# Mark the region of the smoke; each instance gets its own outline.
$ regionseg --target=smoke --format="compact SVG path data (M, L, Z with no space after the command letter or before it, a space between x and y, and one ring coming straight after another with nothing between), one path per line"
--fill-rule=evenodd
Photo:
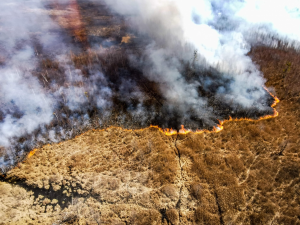
M28 151L40 143L55 142L74 136L74 126L89 126L89 118L86 105L90 98L95 98L93 104L103 111L110 106L111 91L108 87L103 74L96 70L91 71L91 75L86 80L82 75L82 71L75 68L67 55L71 50L75 51L79 48L72 43L69 37L54 19L50 17L51 11L47 9L47 1L24 1L14 0L7 2L1 1L0 7L3 12L0 16L0 71L1 75L0 90L0 146L2 146L0 154L0 165L4 171L6 166L13 165L16 159L23 157L24 151ZM63 125L63 120L73 121L71 125ZM62 104L66 106L67 110L61 112Z
M284 43L288 47L299 48L300 31L294 28L300 25L300 14L298 1L271 2L270 0L256 1L184 0L103 0L115 16L111 26L115 26L116 21L126 24L125 28L120 28L108 35L99 35L100 31L92 31L82 17L77 3L88 4L84 1L68 0L61 1L13 0L8 2L0 1L0 71L1 75L0 90L0 143L6 150L0 149L0 166L3 170L22 158L25 152L36 146L70 138L86 129L104 127L110 125L144 127L152 124L167 128L177 128L182 124L189 128L212 128L221 119L231 117L258 117L267 113L273 113L269 105L272 100L263 88L265 80L258 68L248 55L252 45L262 44L277 48ZM132 49L121 46L118 40L129 33L137 37L132 39ZM94 26L105 23L98 16L98 12L93 12L90 23ZM89 0L94 6L86 6L85 10L103 7L103 1Z
M29 3L25 5L18 1L10 1L9 3L1 2L0 7L3 12L0 16L1 29L0 42L1 50L4 61L0 68L1 78L0 88L1 104L0 145L8 147L10 138L17 136L18 138L26 133L30 133L36 129L40 124L48 124L52 119L52 110L53 112L52 101L45 94L38 80L32 76L31 72L36 66L35 50L31 43L36 36L35 32L45 32L38 28L39 24L35 22L40 19L39 16L28 12L28 8L36 7L38 1L33 5ZM44 28L48 30L50 28Z
M171 83L165 90L165 96L172 101L177 100L178 104L184 106L184 102L193 104L197 101L201 105L205 104L205 99L197 95L197 88L199 84L188 84L184 82L178 68L178 60L190 60L194 48L199 55L197 64L203 67L209 66L233 80L228 87L220 87L220 91L228 101L233 101L248 108L254 106L261 109L265 108L263 103L257 105L257 102L266 95L262 87L265 82L261 73L247 54L254 43L261 35L270 34L275 38L286 41L290 46L297 47L300 39L299 32L296 28L300 21L299 2L295 1L228 1L206 0L201 1L189 0L185 1L153 0L149 1L129 0L106 0L105 2L117 13L130 17L131 26L151 39L152 43L147 51L148 59L152 64L152 70L149 78ZM190 51L184 48L185 44L190 46ZM252 33L252 40L247 36ZM158 77L153 77L153 71Z

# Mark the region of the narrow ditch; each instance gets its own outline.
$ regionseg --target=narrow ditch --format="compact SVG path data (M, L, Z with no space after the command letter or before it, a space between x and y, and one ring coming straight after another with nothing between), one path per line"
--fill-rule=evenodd
M163 224L164 224L164 220L166 220L168 225L170 224L170 222L166 214L166 209L164 208L165 209L160 209L159 211L162 217L161 222Z
M223 225L224 225L224 222L222 212L221 207L219 203L218 196L216 192L216 188L214 188L215 190L215 194L214 192L216 201L218 207L218 211L220 220L220 224Z
M177 142L179 134L177 134L176 137L174 144L175 147L177 151L177 153L180 169L180 181L182 181L183 177L183 169L181 163L181 157L180 152L177 146ZM181 206L181 201L183 185L181 185L179 193L179 197L178 201L176 205L177 211L178 209L179 219L179 224L181 224L181 210L180 212Z

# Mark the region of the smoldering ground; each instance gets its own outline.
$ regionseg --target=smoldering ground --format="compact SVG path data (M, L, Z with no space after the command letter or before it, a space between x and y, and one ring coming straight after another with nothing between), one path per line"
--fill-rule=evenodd
M222 119L247 117L254 118L273 113L272 105L273 99L263 88L265 81L259 69L247 54L251 50L251 45L264 44L273 47L280 47L278 43L283 42L289 47L297 48L299 34L283 27L280 22L271 17L266 21L254 19L250 15L242 13L247 7L256 10L251 2L191 1L80 1L71 0L59 1L19 1L1 2L0 7L3 12L0 16L1 107L0 128L1 135L0 142L2 147L0 161L3 172L23 158L28 151L37 146L70 138L88 129L106 127L112 125L130 128L139 128L157 124L163 128L179 128L182 123L189 129L210 129ZM299 14L296 5L290 5L288 9L277 7L290 22L299 23ZM264 4L256 2L260 14L266 10ZM131 36L129 44L121 43L122 37Z

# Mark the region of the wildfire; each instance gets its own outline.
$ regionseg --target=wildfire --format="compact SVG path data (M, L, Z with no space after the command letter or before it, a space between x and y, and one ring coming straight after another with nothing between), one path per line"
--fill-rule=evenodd
M263 87L274 99L274 103L270 106L273 108L281 101L274 95L264 86ZM276 111L275 108L274 110Z
M29 158L34 155L37 150L38 149L33 149L33 150L29 152L28 157Z
M193 131L189 129L185 129L183 124L182 126L181 124L181 129L178 131L174 129L168 129L170 128L163 129L159 127L156 125L150 125L150 128L155 128L159 130L162 133L168 136L170 136L180 134L186 134L191 133L193 132L197 134L208 133L217 133L223 130L224 129L223 125L227 122L236 121L249 121L253 122L277 117L278 116L278 112L276 111L275 107L280 101L277 97L272 94L265 86L264 88L274 99L274 103L270 106L272 107L274 111L273 115L268 115L261 117L258 120L246 118L233 118L231 117L227 120L222 120L224 121L219 120L219 124L214 127L211 131L206 129ZM112 126L110 127L105 129L99 130L93 129L94 132L98 131L99 132L107 130L113 128L118 129L122 129L122 131L133 131L133 129L126 129L118 127ZM28 158L29 158L34 155L37 150L38 149L34 149L28 154ZM83 133L79 135L74 138L79 138L79 137L84 135L86 133ZM148 128L145 128L141 129L137 129L141 131L146 129Z
M174 135L177 134L177 130L171 129L173 128L169 129L170 128L163 129L159 127L154 125L150 125L150 128L155 128L157 129L161 132L168 136Z
M260 119L241 118L234 118L234 120L231 116L228 120L219 121L219 124L214 127L213 128L211 131L203 129L204 130L197 130L194 132L198 134L205 133L217 133L223 130L224 129L223 125L225 124L223 123L234 121L250 121L252 122L264 120L277 117L278 116L278 112L276 111L275 107L280 101L277 97L272 94L266 87L262 87L274 98L274 101L272 105L270 106L272 107L274 111L273 115L268 115L258 118ZM178 133L177 131L171 129L171 133L169 129L162 129L157 126L150 126L153 127L158 128L161 132L169 136L171 135L182 134L186 134L194 131L184 128L184 125L181 125L181 128Z

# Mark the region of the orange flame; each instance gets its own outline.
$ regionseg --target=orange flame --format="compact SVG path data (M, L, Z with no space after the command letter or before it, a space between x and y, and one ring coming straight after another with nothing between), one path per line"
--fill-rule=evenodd
M177 130L171 129L173 128L169 129L170 128L163 129L155 125L150 125L150 128L155 128L157 129L161 132L168 136L174 135L177 134ZM143 129L142 129L140 130L145 130Z
M239 118L240 119L236 118L234 120L231 116L228 120L219 121L219 124L214 127L213 128L211 131L203 129L204 130L197 130L193 133L201 134L202 133L217 133L223 130L224 129L223 125L225 124L223 123L234 121L249 121L253 122L257 121L264 120L277 117L278 116L278 112L276 111L275 107L280 101L277 97L272 94L266 87L262 87L274 98L274 101L272 105L270 106L272 107L274 111L273 115L267 115L259 118L259 119ZM159 126L152 126L152 125L149 127L153 127L157 128L163 133L169 136L172 135L183 134L187 134L194 131L189 129L185 129L183 124L182 126L181 124L181 128L178 133L176 130L172 130L172 128L170 133L169 129L162 129L157 127Z
M274 99L274 103L270 106L273 108L281 101L274 95L265 87L263 87ZM276 111L275 108L274 110ZM277 114L278 116L278 113Z
M181 124L181 129L179 131L180 134L186 134L191 132L193 131L189 129L185 129L183 124L182 126Z
M29 158L33 156L37 150L38 149L33 149L33 150L29 152L28 157Z

